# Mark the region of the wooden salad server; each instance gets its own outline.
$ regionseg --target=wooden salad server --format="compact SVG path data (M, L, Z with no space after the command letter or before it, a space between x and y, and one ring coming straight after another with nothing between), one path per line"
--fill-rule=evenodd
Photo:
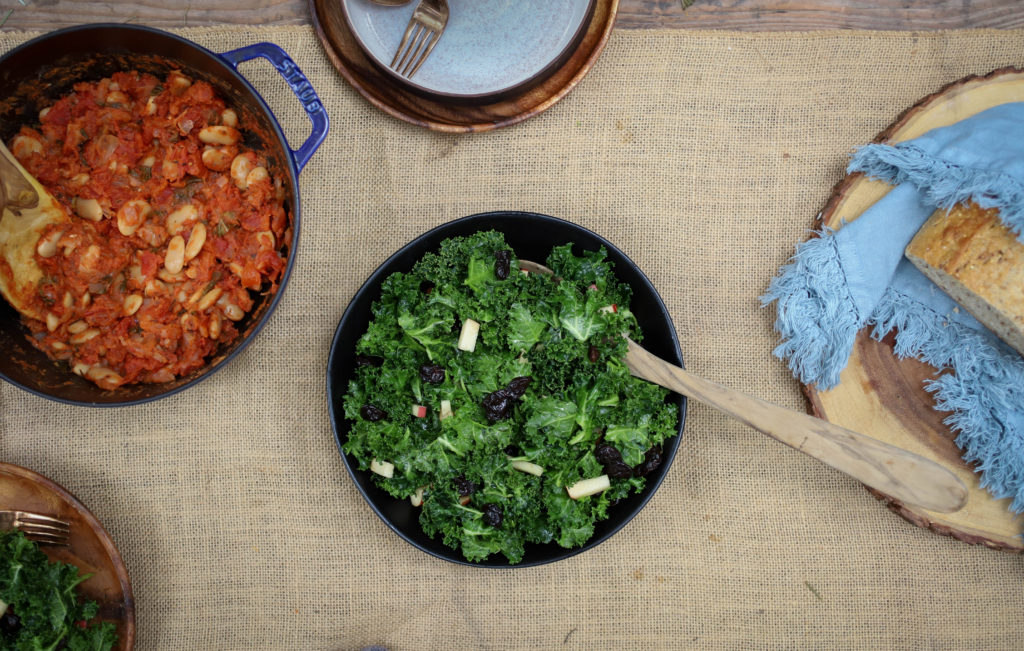
M70 219L67 212L17 160L4 144L0 141L0 295L22 314L43 321L46 316L33 307L32 298L44 273L35 260L36 253L47 257L56 254L55 240L40 243L40 235L52 224L67 223Z
M628 351L624 361L632 375L664 387L710 406L789 446L849 475L866 485L896 499L937 512L952 512L961 509L967 502L967 489L963 482L946 468L926 458L810 415L794 411L709 381L656 357L632 340L628 340ZM534 262L519 260L521 268L537 273L553 274L549 268Z

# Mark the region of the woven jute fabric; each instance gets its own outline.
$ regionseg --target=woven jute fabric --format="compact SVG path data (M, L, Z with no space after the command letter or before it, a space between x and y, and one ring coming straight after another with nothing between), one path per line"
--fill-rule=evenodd
M436 224L495 208L537 211L577 222L609 238L644 269L670 308L689 370L792 409L806 408L799 386L772 353L774 311L760 308L758 297L807 232L856 145L867 142L916 100L963 76L1024 62L1024 31L754 34L677 31L616 31L590 75L552 109L511 128L475 135L439 134L408 125L373 108L336 74L310 27L185 29L179 33L217 52L264 40L280 44L308 75L332 118L330 135L301 175L302 237L296 267L278 310L250 347L225 369L184 393L147 405L118 409L73 408L38 398L9 385L0 386L0 458L42 472L75 493L109 529L129 568L136 594L140 649L356 649L373 644L402 649L903 648L1019 649L1024 635L1024 568L1021 557L972 546L914 527L890 513L856 482L704 406L691 403L679 455L655 498L624 530L593 550L556 564L505 571L458 566L428 556L398 538L373 514L344 471L327 416L324 369L332 336L345 306L366 277L394 250ZM294 147L310 129L292 93L268 65L252 61L241 67L281 119ZM30 35L0 34L0 48L6 51Z

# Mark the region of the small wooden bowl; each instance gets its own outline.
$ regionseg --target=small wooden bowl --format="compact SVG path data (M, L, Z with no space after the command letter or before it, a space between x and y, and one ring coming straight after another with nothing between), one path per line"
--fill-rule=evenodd
M467 133L485 131L511 125L543 112L564 97L590 70L607 41L614 25L619 0L596 0L590 22L576 49L563 63L541 82L499 98L462 102L419 94L413 89L398 83L367 56L349 27L337 0L309 0L310 11L317 33L330 60L344 78L373 105L396 118L433 130L452 133Z
M79 568L80 573L93 575L78 585L79 596L84 601L95 601L99 606L99 619L115 624L119 649L126 651L135 647L135 605L127 570L118 551L108 533L87 508L65 489L51 480L30 470L0 461L0 502L4 507L40 513L61 519L70 523L71 534L68 547L45 545L40 547L51 560L72 564Z

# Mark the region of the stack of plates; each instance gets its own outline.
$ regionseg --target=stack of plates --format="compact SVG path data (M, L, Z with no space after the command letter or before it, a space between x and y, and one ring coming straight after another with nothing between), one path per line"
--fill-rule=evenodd
M369 0L310 0L312 14L321 40L336 69L371 103L400 119L432 129L453 132L479 131L510 125L545 110L564 96L590 69L610 35L619 0L448 0L450 14L447 26L437 45L411 80L401 76L389 68L418 0L399 6L382 5Z

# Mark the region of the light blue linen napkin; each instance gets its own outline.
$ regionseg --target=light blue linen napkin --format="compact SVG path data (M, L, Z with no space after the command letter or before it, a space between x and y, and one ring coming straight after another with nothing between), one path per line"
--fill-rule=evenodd
M895 330L897 356L913 356L938 368L953 370L927 382L938 410L952 413L945 421L954 431L965 462L976 462L982 485L996 498L1012 497L1011 510L1024 512L1024 358L993 335L922 274L903 256L904 248L932 211L972 199L984 208L999 207L1002 220L1024 241L1024 102L999 105L947 127L934 129L914 140L894 145L870 144L856 150L847 172L860 171L896 186L861 216L836 231L825 228L797 247L795 255L774 278L761 302L777 306L776 328L782 340L775 350L799 380L825 391L837 384L860 328L873 327L871 336L880 339Z

